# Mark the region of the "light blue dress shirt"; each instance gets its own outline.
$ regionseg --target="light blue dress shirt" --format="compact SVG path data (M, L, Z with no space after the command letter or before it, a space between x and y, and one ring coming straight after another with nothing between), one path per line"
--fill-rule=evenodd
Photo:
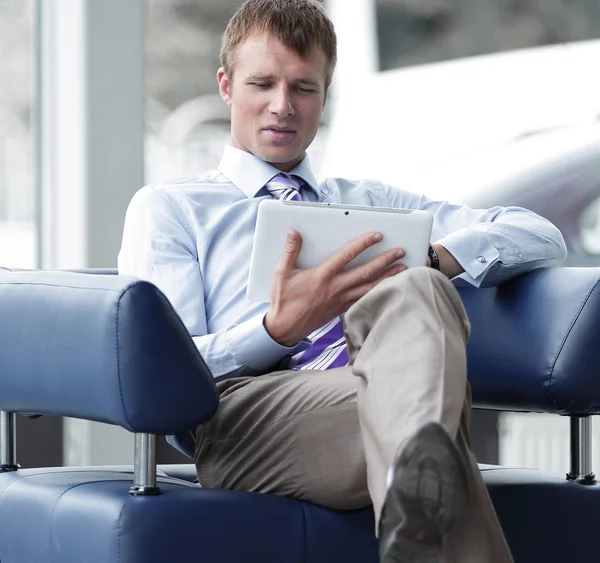
M252 303L245 296L258 206L262 199L271 197L264 185L280 171L251 154L228 146L217 171L206 174L196 174L164 183L144 187L134 195L127 211L118 263L119 272L151 281L164 292L181 318L215 378L260 374L270 371L286 356L296 353L311 346L306 340L290 348L282 346L270 338L262 323L269 304ZM337 178L316 182L307 156L291 173L301 176L311 188L303 190L303 198L312 201L426 210L434 216L432 239L449 250L465 270L459 279L474 286L491 286L538 267L560 265L567 256L564 241L558 229L542 217L519 207L476 209L428 199L424 196L397 189L373 180L353 181Z

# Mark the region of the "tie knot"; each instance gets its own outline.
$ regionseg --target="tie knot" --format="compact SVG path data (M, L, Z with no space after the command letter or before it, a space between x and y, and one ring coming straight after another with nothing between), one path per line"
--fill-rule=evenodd
M301 201L302 179L297 176L280 173L272 178L266 185L267 190L276 198L282 200L290 200Z

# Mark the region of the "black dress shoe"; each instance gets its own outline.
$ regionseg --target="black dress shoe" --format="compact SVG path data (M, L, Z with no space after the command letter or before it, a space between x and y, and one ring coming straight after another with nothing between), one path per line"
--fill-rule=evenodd
M455 443L442 426L436 423L428 423L419 429L409 440L391 467L388 477L388 489L380 521L379 529L380 563L438 563L442 561L443 539L467 510L469 501L469 491L467 465Z

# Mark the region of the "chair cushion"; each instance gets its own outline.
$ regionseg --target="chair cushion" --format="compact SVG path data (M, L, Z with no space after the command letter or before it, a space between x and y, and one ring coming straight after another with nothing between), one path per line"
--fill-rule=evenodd
M48 563L158 563L182 560L210 563L258 562L265 563L329 563L336 561L363 563L377 563L377 547L373 532L374 526L371 508L341 513L307 503L268 495L203 489L193 484L163 477L157 480L163 494L155 497L134 497L127 493L132 480L121 471L99 470L65 471L55 470L24 470L0 475L0 562L5 563L41 562Z
M490 492L517 563L557 563L567 561L585 561L595 547L593 531L594 527L600 527L600 516L589 515L589 506L596 502L600 507L600 485L585 486L569 482L562 475L531 469L518 469L487 465L480 465L483 477ZM196 478L195 467L190 464L159 466L165 475L192 481ZM588 532L589 543L576 534L582 525ZM572 516L576 514L586 514L585 523ZM555 542L548 539L555 538Z
M162 495L155 497L133 497L128 494L132 476L127 467L31 469L0 475L0 562L7 563L38 562L59 563L140 563L170 561L202 557L203 563L233 563L239 561L256 561L278 563L329 563L336 560L351 563L377 563L377 551L371 507L356 511L340 512L298 501L269 495L203 489L189 482L167 477L158 477ZM556 563L588 561L596 549L596 532L600 527L600 511L590 509L600 502L600 485L585 486L565 481L563 476L536 470L481 466L482 474L492 498L516 563ZM194 466L162 466L162 473L191 478Z
M575 563L595 560L598 547L597 535L600 528L600 502L600 485L582 485L567 481L563 475L532 469L519 469L483 466L482 473L516 563L563 563L567 561Z

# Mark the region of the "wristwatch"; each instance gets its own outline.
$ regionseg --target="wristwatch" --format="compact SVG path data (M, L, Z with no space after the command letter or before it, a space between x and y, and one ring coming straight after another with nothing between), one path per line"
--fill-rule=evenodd
M430 263L431 268L435 269L439 271L440 269L440 264L438 255L434 248L430 244L428 252L428 256L430 260L431 265Z

